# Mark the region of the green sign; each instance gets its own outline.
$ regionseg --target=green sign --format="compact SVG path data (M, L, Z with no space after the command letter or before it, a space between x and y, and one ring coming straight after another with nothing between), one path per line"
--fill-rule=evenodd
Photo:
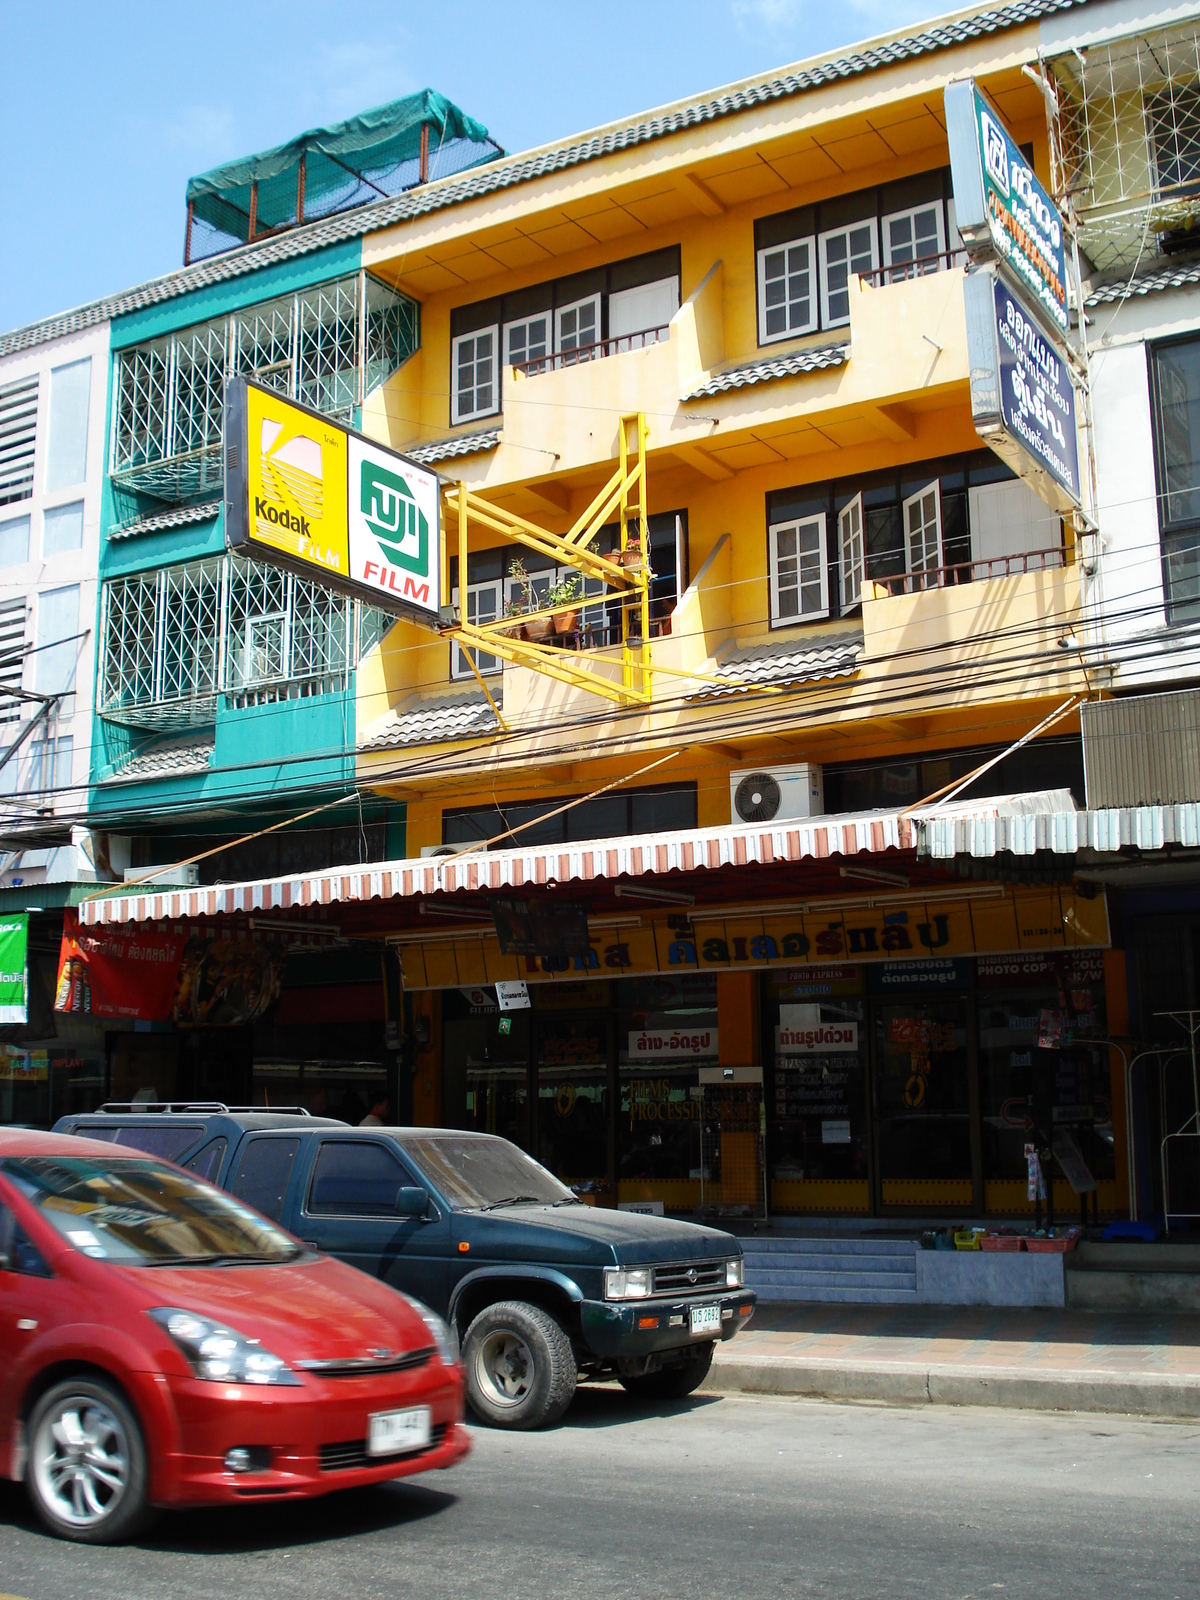
M28 919L27 914L0 916L0 1024L27 1023L27 965Z
M429 523L425 513L420 510L408 485L403 478L387 470L375 461L363 459L361 470L361 511L367 526L377 539L384 554L393 564L424 574L428 568Z

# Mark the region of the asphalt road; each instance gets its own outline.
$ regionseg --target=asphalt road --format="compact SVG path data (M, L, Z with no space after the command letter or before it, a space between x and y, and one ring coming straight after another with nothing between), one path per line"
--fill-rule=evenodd
M637 1406L616 1389L582 1390L563 1427L545 1434L511 1435L476 1429L473 1457L448 1473L297 1506L259 1506L171 1516L137 1547L85 1550L45 1537L30 1517L21 1489L0 1487L0 1591L34 1600L325 1600L556 1597L713 1600L808 1596L938 1599L944 1597L1189 1597L1199 1594L1200 1425L940 1406L912 1409L708 1396L662 1410Z

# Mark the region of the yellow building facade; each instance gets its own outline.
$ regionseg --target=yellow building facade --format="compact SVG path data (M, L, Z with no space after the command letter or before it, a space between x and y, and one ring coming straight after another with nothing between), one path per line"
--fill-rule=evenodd
M665 922L705 944L700 915L749 917L763 958L619 967L526 963L530 1009L500 1014L488 985L499 967L469 953L483 904L431 880L430 925L395 935L420 1041L413 1089L417 1118L509 1133L599 1203L783 1212L1030 1211L1025 1150L1039 1018L1065 1006L1099 1040L1123 1008L1123 971L1102 911L1040 857L1026 884L921 865L907 823L983 768L965 798L1078 789L1078 700L1089 692L1072 639L1082 609L1074 532L988 451L972 425L963 280L942 101L947 82L974 76L1050 184L1046 108L1036 73L1040 22L1013 8L993 30L963 12L957 27L888 40L689 100L428 186L408 217L363 239L363 266L420 305L420 348L363 405L362 430L441 474L446 568L442 633L398 620L357 670L358 781L407 808L407 857L464 858L605 841L619 885L616 841L692 839L754 822L878 816L900 827L872 869L817 844L777 879L693 881L677 860L637 902L589 889L592 931ZM1017 932L943 948L931 937L788 962L770 914L878 913L883 934L910 915L919 883L927 893L909 926L937 928L936 905L1008 900ZM1114 1119L1107 1050L1064 1051L1055 1080L1092 1075L1077 1096L1098 1108L1085 1142L1101 1211L1124 1208L1120 1105ZM1036 881L1059 897L1049 932L1019 902ZM846 1023L848 1035L823 1052L823 1031ZM1061 1173L1056 1203L1079 1205ZM1040 737L988 765L1044 723Z

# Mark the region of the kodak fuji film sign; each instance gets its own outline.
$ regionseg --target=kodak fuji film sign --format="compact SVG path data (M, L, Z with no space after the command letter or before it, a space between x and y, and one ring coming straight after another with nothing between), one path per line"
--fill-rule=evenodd
M422 622L436 622L439 608L440 548L440 484L436 474L252 380L233 379L227 389L225 457L227 542L230 549L289 570L333 590Z

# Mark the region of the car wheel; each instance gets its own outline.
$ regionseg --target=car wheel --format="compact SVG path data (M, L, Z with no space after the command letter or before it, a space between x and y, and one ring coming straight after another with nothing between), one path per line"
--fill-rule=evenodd
M494 1304L481 1311L468 1328L462 1352L467 1374L468 1400L479 1419L494 1426L525 1430L556 1422L565 1412L575 1394L577 1369L571 1342L562 1327L547 1311L531 1304L513 1301Z
M101 1379L78 1377L59 1383L44 1393L35 1406L28 1424L29 1452L26 1479L31 1502L44 1523L57 1535L83 1543L113 1543L132 1536L149 1521L147 1460L142 1433L133 1411L115 1387Z
M680 1400L690 1394L704 1381L711 1367L715 1346L712 1341L688 1350L683 1362L642 1376L622 1378L621 1382L630 1395L640 1399L660 1401Z

